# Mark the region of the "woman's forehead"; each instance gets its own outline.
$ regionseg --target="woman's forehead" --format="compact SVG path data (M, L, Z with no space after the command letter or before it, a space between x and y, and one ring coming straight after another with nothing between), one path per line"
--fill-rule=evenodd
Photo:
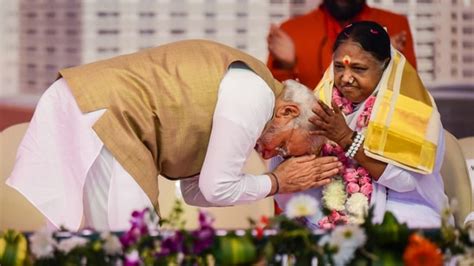
M351 41L347 41L342 43L341 43L335 51L334 54L334 58L332 58L336 61L342 61L344 57L348 56L349 57L351 58L351 62L362 61L366 63L370 63L368 61L374 62L375 63L376 62L374 57L369 52L365 51L359 43Z

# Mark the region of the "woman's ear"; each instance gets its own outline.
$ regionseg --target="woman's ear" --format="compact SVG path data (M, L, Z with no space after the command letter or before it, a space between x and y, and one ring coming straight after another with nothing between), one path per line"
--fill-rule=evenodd
M297 117L300 115L300 111L299 106L293 103L283 103L277 107L277 109L275 117L280 118L288 118L292 119Z

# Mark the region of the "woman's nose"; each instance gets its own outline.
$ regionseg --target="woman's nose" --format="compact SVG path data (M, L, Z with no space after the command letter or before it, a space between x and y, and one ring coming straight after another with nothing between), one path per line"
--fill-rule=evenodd
M352 75L350 71L346 70L345 70L342 75L342 76L341 80L345 83L350 83L351 79L352 79Z

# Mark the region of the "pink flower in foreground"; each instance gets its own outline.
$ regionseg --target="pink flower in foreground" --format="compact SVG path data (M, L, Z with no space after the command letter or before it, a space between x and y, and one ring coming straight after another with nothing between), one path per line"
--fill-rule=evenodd
M367 176L369 175L368 171L364 168L363 167L359 167L358 166L357 171L360 176Z
M358 176L357 172L353 169L347 169L344 174L344 180L347 182L357 182L358 178Z
M349 194L353 194L360 191L360 188L358 184L353 182L352 182L348 184L347 183L346 190Z
M330 222L328 217L327 216L323 218L318 222L318 226L322 229L325 229L326 230L334 228L335 226L334 224Z
M322 153L324 155L333 155L337 157L339 161L344 165L341 173L346 192L347 200L353 202L351 203L346 202L345 208L338 208L339 211L329 208L326 201L325 206L332 212L327 216L318 221L319 227L323 229L329 229L333 228L337 225L345 224L349 224L348 207L354 209L352 205L358 205L360 203L367 203L373 190L372 180L368 171L359 165L357 161L349 157L345 156L345 152L341 146L337 145L324 145ZM357 118L356 130L360 131L360 129L367 127L376 98L375 96L371 96L366 101L361 113ZM333 88L332 101L346 114L349 114L353 112L353 106L351 101L350 101L341 94L337 88ZM323 193L329 191L325 188Z
M369 197L373 190L373 187L371 183L367 183L365 184L360 188L360 192L366 196L367 197Z
M369 113L371 113L373 106L375 102L376 98L375 96L370 96L366 101L365 107Z
M367 183L371 183L371 178L368 176L364 176L358 179L359 186L360 184L361 186L367 184Z
M329 220L334 223L334 222L338 221L341 217L341 214L337 211L333 210L329 216Z
M333 152L337 154L338 154L342 153L343 155L344 151L341 146L337 145L332 148L334 149Z
M356 124L357 128L362 129L360 128L365 128L368 124L370 113L364 112L357 118L357 120Z
M328 143L327 143L323 145L322 151L323 155L333 155L333 151L334 149L333 145L332 145Z
M342 108L342 112L345 114L349 114L353 112L353 108L351 103L350 102L347 104L343 104Z
M337 107L341 108L343 105L343 103L342 98L338 97L334 97L333 100L335 103Z
M347 216L344 214L340 213L337 211L333 210L330 215L324 217L318 221L318 226L322 229L334 229L336 225L345 224L347 224L348 220Z

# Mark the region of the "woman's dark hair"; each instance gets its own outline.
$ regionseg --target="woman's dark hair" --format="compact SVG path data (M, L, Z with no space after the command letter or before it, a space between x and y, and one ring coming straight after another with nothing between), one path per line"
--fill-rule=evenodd
M391 57L390 48L390 38L385 29L379 24L375 22L371 21L360 21L347 25L343 30L337 37L335 43L333 47L333 52L344 42L348 40L355 42L360 44L364 50L372 54L376 58L382 62Z

